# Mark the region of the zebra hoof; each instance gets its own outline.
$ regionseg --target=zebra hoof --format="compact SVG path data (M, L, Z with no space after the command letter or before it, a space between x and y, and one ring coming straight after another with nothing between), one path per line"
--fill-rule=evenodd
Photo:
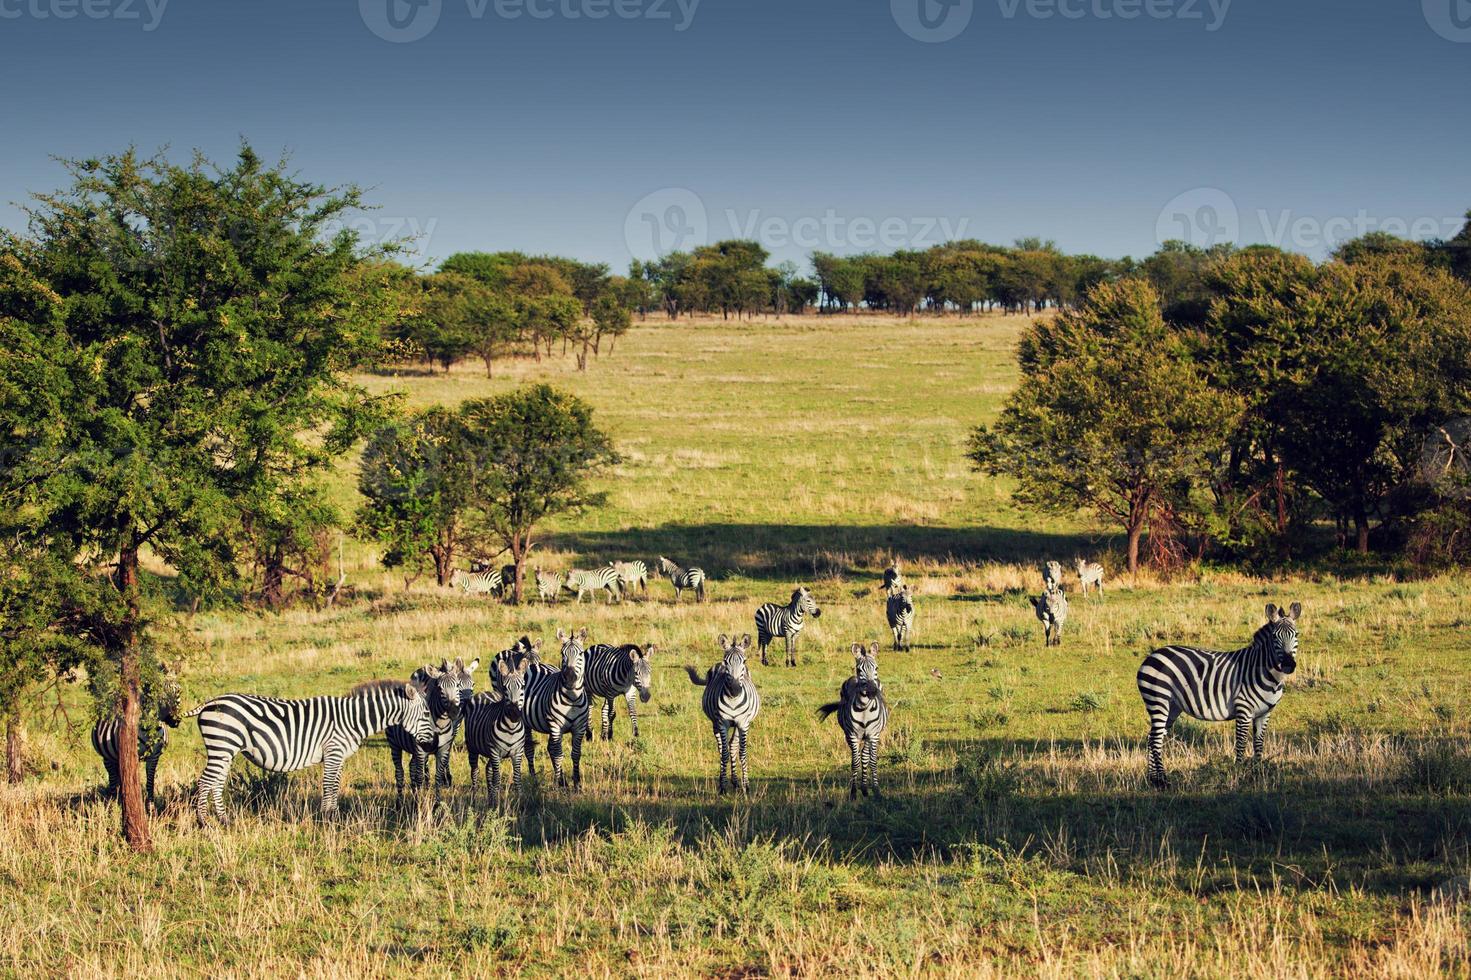
M1158 790L1166 790L1170 788L1170 783L1167 777L1162 774L1150 774L1148 778L1148 782L1151 787Z

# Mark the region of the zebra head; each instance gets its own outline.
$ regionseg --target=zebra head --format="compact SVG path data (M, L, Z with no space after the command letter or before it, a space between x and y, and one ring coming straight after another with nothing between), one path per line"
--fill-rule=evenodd
M641 701L647 703L650 699L651 673L650 658L656 649L656 645L651 644L644 647L641 652L637 646L631 645L628 649L633 664L633 683L639 695Z
M793 591L790 607L794 610L809 613L815 618L821 617L821 610L806 587L802 586Z
M657 559L650 568L650 572L652 576L656 577L660 574L672 575L676 567L675 563L661 555Z
M1048 561L1043 566L1043 573L1044 583L1049 589L1061 581L1062 577L1062 567L1060 563L1056 561Z
M446 664L441 668L451 675L458 691L459 704L462 705L474 696L474 682L473 673L479 666L479 658L474 659L467 666L462 658L457 658L453 665Z
M447 731L458 722L461 710L460 685L453 671L446 662L439 668L427 664L415 671L410 680L418 690L422 690L434 724L442 732ZM435 741L432 735L429 741Z
M506 659L498 659L495 670L496 675L495 684L511 720L518 720L525 708L526 692L526 677L530 661L523 661L519 667L513 667Z
M912 597L912 587L908 584L904 584L901 588L891 593L891 600L895 605L898 612L902 614L909 614L913 612L914 608Z
M159 722L172 728L176 728L180 722L181 689L177 679L170 674L166 674L152 686L149 693L153 698Z
M861 644L854 643L850 649L855 658L854 679L856 680L858 693L865 698L872 698L877 696L880 690L877 659L879 650L878 643L872 643L866 648Z
M428 699L415 682L412 681L398 688L396 693L405 700L404 712L401 726L417 742L422 745L433 745L437 742L439 731L437 722L430 707Z
M1266 609L1267 622L1258 632L1258 637L1266 640L1273 672L1280 675L1292 674L1296 668L1295 654L1298 646L1298 635L1297 622L1302 610L1301 604L1295 601L1290 608L1280 609L1274 604L1267 604Z
M571 689L579 688L583 684L586 662L585 644L588 638L588 631L585 627L570 635L559 628L557 638L561 645L562 665L562 683L564 687Z
M751 679L745 653L751 644L751 635L745 634L738 640L733 640L722 633L717 640L723 652L723 658L716 672L724 674L724 684L726 692L733 696L739 693L740 689Z

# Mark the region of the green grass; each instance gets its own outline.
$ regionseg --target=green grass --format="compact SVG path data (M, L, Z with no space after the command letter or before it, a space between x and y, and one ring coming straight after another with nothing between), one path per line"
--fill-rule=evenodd
M1273 581L1217 569L1167 582L1110 574L1107 598L1075 598L1062 648L1045 649L1025 593L1039 584L1036 560L1098 554L1109 539L1084 519L1034 515L1013 505L1006 486L970 473L961 454L968 427L993 416L1011 383L1016 319L894 321L878 318L643 325L582 376L564 362L512 364L491 382L475 371L365 379L418 405L490 394L526 378L547 378L589 399L626 459L605 481L609 504L551 527L539 560L554 567L666 553L711 571L711 602L673 606L667 582L655 581L648 602L513 608L457 596L374 569L369 547L349 549L353 597L337 609L268 615L208 610L180 623L193 644L186 701L230 690L286 695L331 692L448 656L488 657L516 636L587 626L596 641L657 643L654 693L633 743L620 710L617 741L586 746L581 794L539 782L509 815L488 814L466 796L464 754L455 756L456 786L440 799L397 804L385 745L376 739L348 763L343 816L318 822L316 771L268 780L239 762L226 801L238 819L230 829L196 830L187 797L201 762L197 732L186 724L164 758L157 855L135 858L116 844L116 811L95 797L102 771L90 751L79 690L65 691L70 715L38 718L30 730L35 777L0 794L0 973L428 974L762 975L1423 975L1469 972L1466 913L1431 896L1436 885L1471 871L1471 714L1464 691L1471 660L1471 578L1342 579L1326 573ZM1144 785L1144 714L1132 681L1142 654L1165 639L1235 647L1259 624L1265 602L1304 602L1300 668L1274 718L1265 761L1239 767L1230 760L1230 726L1181 723L1166 753L1176 788L1159 793ZM753 667L765 704L752 732L750 798L716 797L714 743L681 663L713 664L716 634L750 632L752 608L807 583L825 610L800 638L800 667ZM815 717L851 668L850 644L876 640L894 718L880 761L882 798L848 802L846 753L835 723ZM878 573L895 552L917 587L917 637L912 653L889 652Z

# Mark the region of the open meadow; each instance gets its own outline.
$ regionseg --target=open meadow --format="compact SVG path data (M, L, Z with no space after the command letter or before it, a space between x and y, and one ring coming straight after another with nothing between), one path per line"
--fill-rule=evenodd
M347 544L349 595L334 608L268 615L226 608L179 616L188 640L184 706L230 690L284 696L331 693L445 658L488 659L525 632L555 661L555 630L588 627L593 642L655 644L653 691L634 741L621 703L614 741L584 745L582 791L557 790L538 750L538 781L503 815L468 797L464 751L457 746L452 789L396 802L388 747L375 737L346 766L341 817L319 820L320 770L268 778L239 759L225 797L234 825L198 830L189 796L204 759L194 722L179 727L160 766L155 855L132 855L118 838L116 806L98 798L103 771L87 740L91 709L80 684L30 726L28 753L37 775L0 795L0 974L615 976L1418 976L1471 973L1471 818L1471 576L1413 579L1381 567L1263 577L1209 567L1166 581L1119 572L1118 542L1085 518L1036 514L1013 503L1007 483L973 473L963 453L970 427L993 419L1016 379L1014 344L1025 318L870 316L642 322L581 374L567 357L456 369L364 376L374 393L402 392L408 405L449 404L544 379L589 401L623 459L601 481L608 503L550 525L531 563L557 569L664 555L710 572L709 602L675 604L666 579L629 602L509 606L383 571L367 544ZM1134 680L1142 656L1167 641L1234 650L1262 623L1265 604L1303 603L1299 665L1273 718L1264 762L1235 765L1229 724L1178 723L1164 756L1175 785L1161 792L1145 783L1145 715ZM764 703L751 735L749 797L716 796L716 745L682 665L717 662L716 635L749 633L758 603L786 600L796 585L808 585L824 613L800 636L798 667L751 664ZM880 797L848 801L848 754L835 721L815 714L852 671L851 643L874 641L893 718L880 755ZM1072 603L1061 647L1046 648L1031 606L1045 558L1064 562ZM891 652L880 575L896 554L918 595L914 650ZM1109 568L1104 597L1077 595L1072 559L1097 556ZM355 473L344 469L333 486L351 508Z

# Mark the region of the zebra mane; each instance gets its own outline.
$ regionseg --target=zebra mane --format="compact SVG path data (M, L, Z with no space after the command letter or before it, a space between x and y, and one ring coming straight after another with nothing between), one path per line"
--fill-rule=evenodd
M376 691L388 691L396 693L401 697L408 698L407 685L402 681L387 679L361 682L350 689L347 695L349 697Z

